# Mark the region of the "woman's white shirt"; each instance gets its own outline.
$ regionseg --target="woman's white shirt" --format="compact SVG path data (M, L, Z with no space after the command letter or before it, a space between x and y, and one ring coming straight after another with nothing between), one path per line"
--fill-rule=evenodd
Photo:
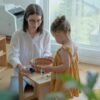
M48 32L44 30L42 34L38 34L33 38L31 37L29 33L24 32L21 30L16 32L15 32L12 37L9 51L8 58L9 63L12 64L13 68L14 66L14 75L18 74L17 73L17 69L16 68L17 64L21 64L27 67L27 65L29 65L30 60L33 58L42 57L51 56L50 37L50 36Z

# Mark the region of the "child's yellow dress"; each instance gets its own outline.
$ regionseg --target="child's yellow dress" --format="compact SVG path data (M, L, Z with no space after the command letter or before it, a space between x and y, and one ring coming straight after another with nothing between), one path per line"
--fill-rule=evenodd
M70 97L68 98L72 98L74 96L79 96L79 89L73 88L75 89L65 89L64 85L65 81L63 80L61 80L57 78L58 79L54 78L54 80L52 77L50 87L51 92L62 92L66 94L68 96ZM70 66L71 67L67 69L63 72L65 75L69 74L73 76L76 80L80 81L79 75L78 62L78 57L77 52L74 57L73 59L72 53L72 49L68 47L67 47L63 49L67 51L66 52L69 54L70 58L70 63L71 61ZM59 53L61 49L62 49L64 48L60 48L57 52L56 57L55 55L53 66L61 65L62 64L62 60L60 54ZM53 73L51 74L57 75L57 73Z

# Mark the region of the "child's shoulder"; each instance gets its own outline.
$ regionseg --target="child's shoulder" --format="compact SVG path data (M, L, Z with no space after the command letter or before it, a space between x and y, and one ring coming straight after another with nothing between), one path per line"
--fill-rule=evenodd
M64 49L68 51L77 51L78 47L75 42L72 42L72 44L68 46L65 46Z
M59 53L62 49L63 48L59 48L56 53L56 54L60 54Z
M70 48L69 47L65 48L61 47L62 48L59 48L56 54L59 55L63 54L64 53L69 53L70 52Z

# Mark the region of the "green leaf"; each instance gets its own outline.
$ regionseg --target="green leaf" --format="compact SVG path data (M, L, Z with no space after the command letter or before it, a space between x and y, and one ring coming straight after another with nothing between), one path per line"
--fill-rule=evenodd
M98 77L98 73L94 73L88 72L87 77L87 86L92 89L94 86L96 82Z
M66 81L73 80L75 79L69 74L68 75L64 74L60 74L56 75L56 78Z
M65 88L71 89L72 88L79 88L79 85L77 81L75 80L71 80L65 83Z
M57 99L62 100L67 100L67 97L63 94L65 93L59 92L51 92L53 93L49 93L48 96L47 94L44 100L53 100Z
M82 90L85 95L87 96L88 100L98 100L94 92L91 88L87 86L83 86L81 90Z

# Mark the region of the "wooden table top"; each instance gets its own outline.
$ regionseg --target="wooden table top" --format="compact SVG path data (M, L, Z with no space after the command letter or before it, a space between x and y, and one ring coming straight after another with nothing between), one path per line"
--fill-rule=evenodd
M36 83L39 84L41 84L46 83L51 81L51 73L49 73L42 75L39 73L34 73L30 75L27 77Z

